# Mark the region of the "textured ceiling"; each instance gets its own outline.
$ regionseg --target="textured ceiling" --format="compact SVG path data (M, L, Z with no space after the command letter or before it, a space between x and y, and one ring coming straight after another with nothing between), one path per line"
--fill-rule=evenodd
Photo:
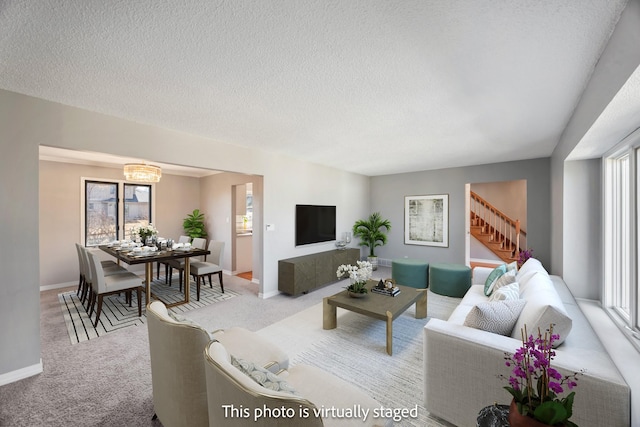
M556 146L627 0L554 1L436 0L312 0L256 1L55 0L24 1L0 0L0 88L94 111L208 137L217 141L281 153L368 176L550 156Z

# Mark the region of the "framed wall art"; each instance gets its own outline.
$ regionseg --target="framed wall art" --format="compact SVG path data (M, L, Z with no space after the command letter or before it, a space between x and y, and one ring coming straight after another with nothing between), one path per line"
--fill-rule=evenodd
M405 244L409 244L442 247L448 247L448 194L440 195L405 196Z

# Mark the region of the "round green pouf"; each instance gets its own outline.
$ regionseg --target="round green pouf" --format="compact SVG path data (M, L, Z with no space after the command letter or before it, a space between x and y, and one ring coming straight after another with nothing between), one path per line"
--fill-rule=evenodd
M453 264L442 264L431 264L429 270L429 278L430 288L432 292L442 295L456 297L463 297L471 286L471 269L465 265Z
M398 259L392 261L392 277L397 284L422 289L427 288L429 283L428 276L429 265L426 261L417 259Z

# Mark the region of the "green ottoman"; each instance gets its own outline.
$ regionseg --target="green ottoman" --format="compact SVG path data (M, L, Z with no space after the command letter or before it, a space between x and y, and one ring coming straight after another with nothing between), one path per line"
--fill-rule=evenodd
M429 265L426 261L415 259L398 259L392 261L392 277L397 284L422 289L427 288L429 283L428 276Z
M471 269L465 265L453 264L431 264L429 271L429 278L430 288L432 292L442 295L456 297L463 297L471 285Z

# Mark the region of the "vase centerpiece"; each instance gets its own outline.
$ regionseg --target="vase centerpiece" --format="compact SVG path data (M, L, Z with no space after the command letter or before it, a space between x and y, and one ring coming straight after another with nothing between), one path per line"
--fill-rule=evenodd
M344 278L348 277L350 280L350 285L346 287L349 296L357 298L365 296L368 292L367 285L372 273L372 265L367 261L358 261L356 266L349 264L345 265L345 264L339 266L336 273L338 278Z
M373 270L377 270L378 262L377 256L375 254L375 248L386 244L387 238L386 234L391 228L390 220L382 219L380 212L374 212L366 220L359 220L353 225L353 236L360 238L360 246L369 246L369 251L368 260L371 264Z
M143 244L147 244L147 241L156 237L159 231L154 227L152 223L147 224L149 225L142 225L135 227L131 230L132 240L138 240Z
M504 387L513 397L510 407L509 420L511 426L555 426L578 427L568 419L572 416L572 410L575 392L571 392L562 398L558 396L565 392L565 387L571 391L577 384L578 372L568 375L563 375L551 366L551 362L555 354L553 343L559 339L559 335L553 333L553 324L544 334L539 329L537 336L527 335L526 326L522 331L522 347L516 350L515 354L505 353L505 364L512 369L512 375L508 378L509 386Z

